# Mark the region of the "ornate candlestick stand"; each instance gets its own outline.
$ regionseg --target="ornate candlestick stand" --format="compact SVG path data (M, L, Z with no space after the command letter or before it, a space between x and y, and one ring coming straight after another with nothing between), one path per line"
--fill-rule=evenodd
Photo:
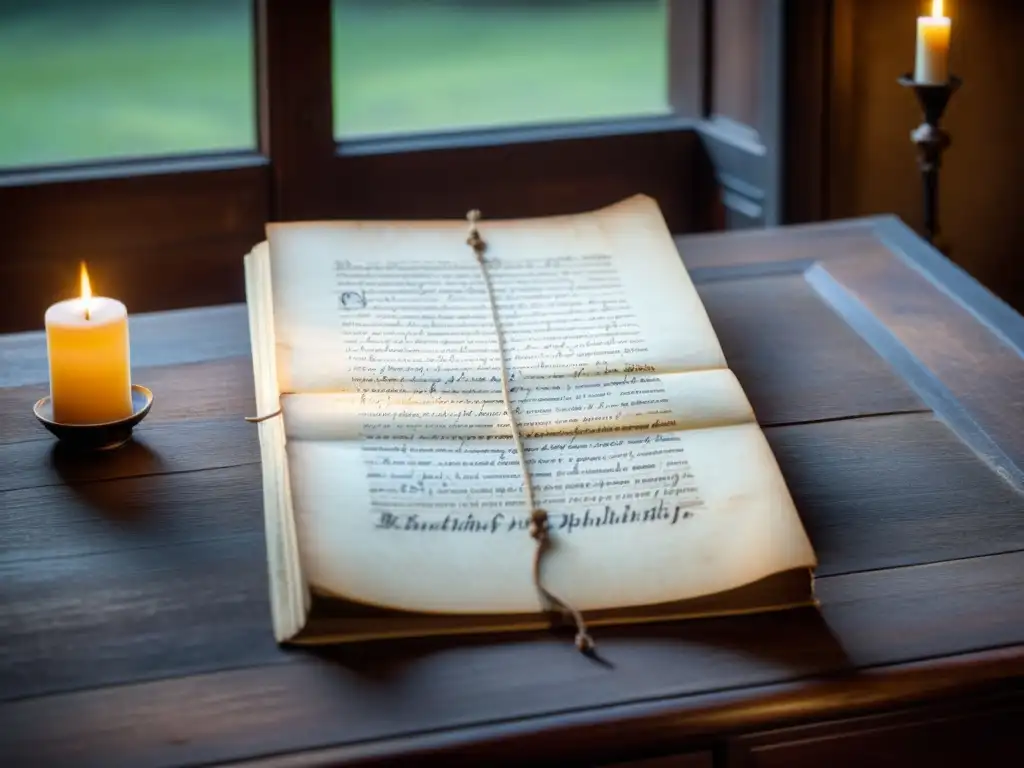
M918 166L922 175L924 198L924 234L929 242L938 245L939 228L938 223L938 179L942 153L951 143L949 134L938 126L950 99L962 82L959 77L951 76L944 84L929 84L916 82L909 73L898 79L901 86L912 88L924 114L924 122L911 132L911 140L918 148Z

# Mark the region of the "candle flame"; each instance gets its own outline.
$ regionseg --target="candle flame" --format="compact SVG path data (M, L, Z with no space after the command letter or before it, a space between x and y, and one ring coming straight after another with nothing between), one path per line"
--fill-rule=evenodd
M85 263L81 261L80 268L80 282L81 300L83 305L86 320L90 319L93 298L90 280Z
M931 14L933 18L943 18L943 0L932 0L932 14Z

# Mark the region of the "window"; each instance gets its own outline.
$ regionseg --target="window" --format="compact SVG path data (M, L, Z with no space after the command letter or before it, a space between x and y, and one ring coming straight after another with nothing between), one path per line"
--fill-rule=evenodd
M666 0L416 0L333 0L334 135L342 140L366 136L592 120L614 117L667 114L668 37Z
M53 165L101 160L256 148L251 3L247 0L193 0L187 3L144 0L16 0L0 3L0 94L4 114L0 124L0 168Z
M0 284L19 286L0 302L0 331L39 328L46 305L73 290L78 261L87 259L97 282L126 302L131 313L243 300L242 256L264 236L266 221L305 218L457 217L476 207L487 217L546 215L589 209L640 192L657 198L673 232L704 230L722 219L715 208L724 201L742 226L760 225L774 217L778 160L774 137L783 10L805 6L759 0L72 0L0 0L0 230L4 236Z
M458 216L469 208L480 208L486 216L521 216L582 210L640 191L662 198L672 227L692 228L691 206L684 203L707 175L689 166L697 143L692 128L703 80L703 0L314 0L297 9L266 3L270 99L277 91L281 103L271 106L271 155L284 161L275 171L277 214L286 219L333 216L371 218Z

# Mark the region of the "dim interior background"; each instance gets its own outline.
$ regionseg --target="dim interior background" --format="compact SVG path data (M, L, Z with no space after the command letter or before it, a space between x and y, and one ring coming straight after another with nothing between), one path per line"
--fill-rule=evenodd
M1019 95L1024 79L1024 4L999 0L945 0L952 22L951 71L964 79L964 85L953 97L942 123L952 137L952 146L944 155L941 176L939 220L953 259L1019 311L1024 310L1024 144L1020 139L1024 105ZM921 185L909 133L922 119L913 95L895 83L897 75L913 70L914 19L930 4L913 0L839 0L848 4L850 13L849 39L838 43L848 45L852 64L848 83L836 87L850 89L847 124L832 126L840 145L830 216L837 217L894 212L918 230L922 226Z
M334 0L334 130L339 139L409 133L667 114L667 0ZM245 0L0 0L0 172L101 160L253 149L256 143L252 2ZM1018 251L1024 230L1019 201L1024 170L1019 133L1021 103L1015 94L1024 73L1024 5L1000 0L946 0L953 23L951 66L965 81L944 118L954 144L943 158L939 219L953 260L1018 309L1024 308L1024 284ZM831 218L893 212L918 229L921 224L921 186L909 133L921 118L912 94L896 85L896 77L914 67L914 19L931 5L923 0L821 0L835 21L825 47L834 67L827 86L832 118L826 122L830 152L821 215ZM805 13L809 0L720 0L708 4L722 17L765 3L787 2L787 14ZM10 252L4 259L32 258Z

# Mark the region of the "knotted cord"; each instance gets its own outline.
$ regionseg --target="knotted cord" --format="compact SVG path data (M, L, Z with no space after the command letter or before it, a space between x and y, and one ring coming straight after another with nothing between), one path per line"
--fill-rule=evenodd
M570 604L556 595L543 584L542 567L543 556L551 544L548 513L536 505L533 491L532 480L525 453L523 440L513 412L509 379L497 303L490 275L485 258L486 243L481 236L477 225L481 217L479 210L471 210L467 215L469 230L467 242L475 254L485 285L498 347L499 367L503 402L508 415L522 478L526 504L530 512L529 534L537 543L533 559L532 574L536 588L549 604L556 606L571 618L576 628L575 645L583 653L593 653L595 644L587 629L582 614ZM278 407L275 411L259 416L246 416L245 421L252 423L259 423L282 415L282 408Z
M280 407L272 412L259 416L248 416L244 417L246 422L253 423L259 423L283 414L283 409Z
M497 303L490 275L484 255L487 247L479 232L478 225L481 215L478 210L470 210L467 215L470 230L466 241L474 253L485 283L492 320L497 339L500 375L503 401L508 415L521 473L527 507L530 511L529 534L537 542L532 569L535 586L545 599L571 617L576 627L575 645L583 653L593 652L594 642L579 611L545 587L541 574L543 555L551 543L547 511L536 505L533 492L532 480L525 453L523 440L513 411L508 373Z

